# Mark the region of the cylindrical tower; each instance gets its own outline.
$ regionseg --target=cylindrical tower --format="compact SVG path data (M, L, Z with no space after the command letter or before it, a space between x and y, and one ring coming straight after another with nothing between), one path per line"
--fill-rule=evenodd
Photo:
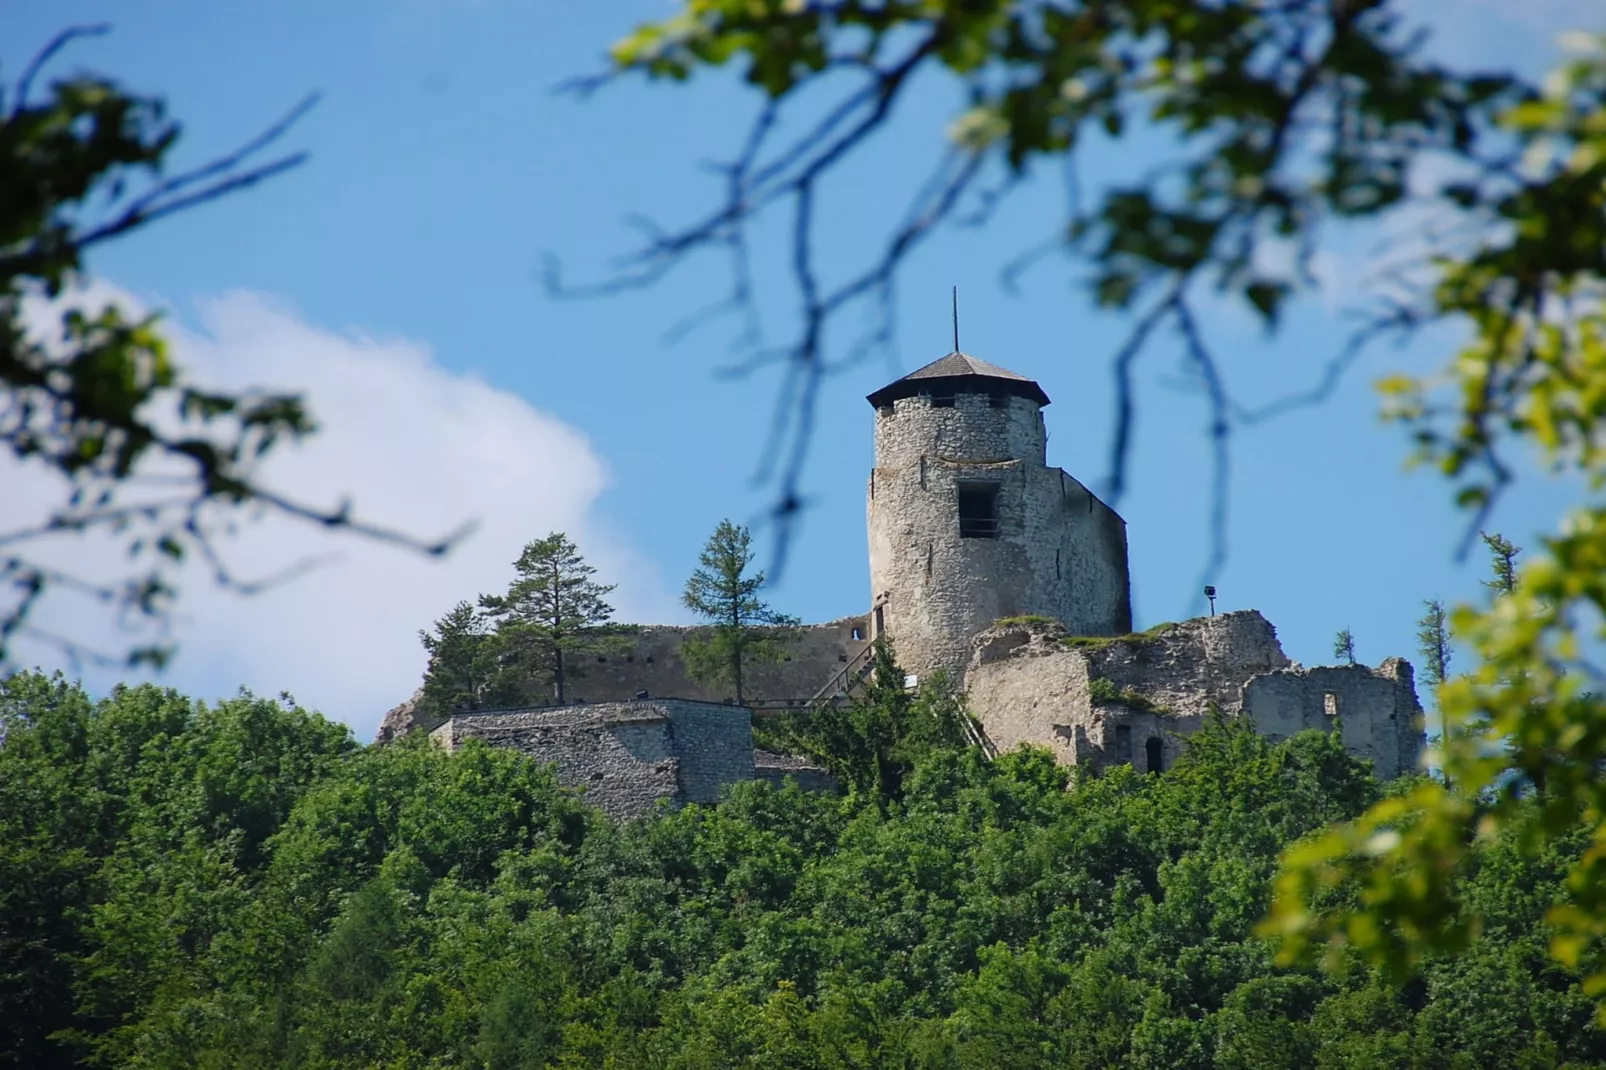
M1046 439L1041 408L1050 401L1038 383L956 351L868 396L876 410L875 461L868 488L868 527L872 601L872 634L885 634L893 641L899 661L911 674L926 674L941 667L962 676L974 635L1005 616L1038 615L1058 619L1075 635L1115 635L1130 632L1131 620L1124 520L1061 469L1046 467Z

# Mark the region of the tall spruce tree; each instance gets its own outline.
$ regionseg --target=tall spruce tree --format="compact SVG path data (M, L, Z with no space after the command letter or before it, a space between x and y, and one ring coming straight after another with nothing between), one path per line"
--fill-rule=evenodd
M753 556L748 528L722 519L700 555L700 565L688 579L682 602L709 625L706 634L686 639L681 653L693 678L703 683L731 685L737 703L744 702L744 670L752 664L777 660L796 637L797 619L777 612L758 597L767 580L764 571L748 572Z
M567 682L579 672L575 656L614 648L618 633L610 628L613 610L605 598L615 587L594 582L595 569L585 562L577 547L564 533L556 532L527 544L514 565L517 575L505 596L481 596L480 605L497 623L497 640L502 649L503 671L526 672L552 685L555 702L567 702Z
M1483 586L1495 592L1496 597L1510 593L1515 589L1516 571L1515 560L1522 552L1522 548L1515 545L1498 533L1480 532L1480 536L1491 554L1491 571L1494 579L1482 581Z
M1356 665L1356 659L1352 631L1346 627L1336 634L1334 642L1334 655L1349 665Z
M419 707L421 711L437 717L445 717L456 711L476 709L484 705L497 669L494 635L483 614L467 601L462 601L435 623L433 632L420 630L419 637L429 656Z
M1445 608L1439 599L1424 600L1425 613L1417 622L1418 648L1423 660L1424 680L1433 688L1443 684L1447 677L1447 669L1452 657L1448 639Z

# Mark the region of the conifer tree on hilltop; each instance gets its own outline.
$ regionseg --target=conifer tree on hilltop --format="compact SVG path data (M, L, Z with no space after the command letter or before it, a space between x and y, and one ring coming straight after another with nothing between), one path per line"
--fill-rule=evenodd
M1424 600L1425 613L1418 621L1417 643L1423 660L1424 681L1431 687L1436 688L1444 683L1447 677L1447 668L1453 656L1449 645L1446 611L1440 599Z
M577 547L564 533L556 532L527 544L514 566L517 576L505 596L481 596L480 605L497 624L497 643L501 650L501 670L530 675L551 685L558 704L567 702L567 683L579 673L576 656L613 649L618 643L616 630L611 626L613 610L605 597L615 588L592 580L596 570L585 562Z
M420 630L419 637L430 657L418 709L434 717L445 717L457 711L477 709L485 705L497 671L497 647L495 636L484 615L467 601L461 601L435 623L433 632Z
M681 646L689 674L701 683L731 685L737 704L744 701L744 669L754 664L779 660L788 644L796 639L797 618L774 611L758 594L767 581L764 571L747 572L754 557L749 529L722 519L702 551L699 566L687 581L682 603L708 623L706 635L687 639Z
M1480 532L1480 537L1490 552L1493 579L1482 581L1483 586L1494 592L1495 597L1505 594L1509 594L1515 589L1516 575L1515 559L1522 553L1522 548L1515 545L1498 533Z
M1336 634L1334 642L1334 655L1348 665L1356 665L1356 659L1352 631L1346 627Z

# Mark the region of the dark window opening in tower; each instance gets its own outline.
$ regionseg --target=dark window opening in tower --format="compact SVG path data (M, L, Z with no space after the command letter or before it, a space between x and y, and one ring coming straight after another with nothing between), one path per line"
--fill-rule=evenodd
M933 408L950 408L955 407L955 394L951 392L944 392L931 394L931 404Z
M1130 763L1132 759L1132 728L1127 725L1117 725L1115 731L1115 752L1114 757L1117 762L1124 763Z
M1008 395L1000 392L994 392L989 395L989 403L992 408L997 409L1004 409L1008 407Z
M958 509L960 533L961 538L996 538L999 531L999 522L997 516L997 498L999 485L995 483L961 483L958 488Z
M1157 774L1163 771L1163 755L1162 742L1159 737L1149 737L1145 744L1147 773Z

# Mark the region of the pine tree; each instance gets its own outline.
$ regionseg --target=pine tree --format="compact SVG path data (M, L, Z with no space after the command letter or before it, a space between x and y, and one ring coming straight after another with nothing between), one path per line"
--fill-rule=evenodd
M722 519L700 555L700 565L687 581L682 603L709 623L707 635L688 639L681 647L690 674L700 682L731 685L737 703L744 702L744 669L755 663L777 660L796 635L797 619L774 611L757 596L767 580L763 571L747 572L753 558L750 534L747 528Z
M1338 632L1335 637L1333 650L1335 656L1350 665L1356 665L1353 635L1347 627Z
M923 677L917 690L910 689L907 676L897 662L891 642L879 636L873 646L873 668L851 701L828 704L814 710L779 719L778 749L801 753L819 763L852 793L875 800L880 807L903 796L905 781L919 763L936 751L966 749L976 733L965 705L964 693L942 669Z
M1515 560L1522 553L1522 548L1515 545L1498 533L1479 532L1481 537L1491 554L1491 569L1494 579L1483 581L1483 586L1496 592L1496 596L1509 593L1515 588L1516 574Z
M1443 684L1447 677L1447 669L1452 657L1447 634L1446 615L1443 605L1438 599L1424 601L1425 613L1418 621L1418 649L1423 659L1424 679L1430 687L1437 687Z
M504 653L503 670L528 672L551 684L557 704L567 701L567 682L578 673L574 656L613 648L618 643L617 632L610 627L613 609L605 599L615 586L596 583L592 578L596 570L585 562L576 545L563 533L556 532L527 544L514 566L517 576L505 596L481 596L480 604L498 623L497 636Z
M429 655L429 662L424 681L420 709L435 716L445 717L456 711L480 708L484 703L496 665L494 637L483 615L470 603L462 601L435 623L433 632L419 631L419 637Z

